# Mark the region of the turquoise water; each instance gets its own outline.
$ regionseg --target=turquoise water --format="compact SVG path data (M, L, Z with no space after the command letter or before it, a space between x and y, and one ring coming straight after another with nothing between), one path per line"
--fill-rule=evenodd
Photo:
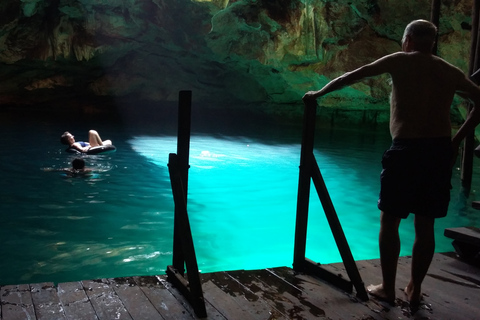
M72 117L20 116L16 114L3 114L0 127L1 169L0 191L0 284L32 283L46 281L56 282L135 275L162 274L172 258L173 216L173 202L167 168L168 154L176 151L176 120L174 116L166 117L140 115L120 117L110 121L97 117L83 116L72 122ZM202 272L287 266L292 265L301 130L300 123L286 124L267 119L237 118L223 118L196 116L192 121L189 180L188 210L199 267ZM379 213L376 207L379 185L380 157L391 141L385 128L372 129L358 128L318 128L315 154L355 259L378 258L377 242ZM91 127L97 129L103 138L112 139L118 150L112 154L83 157L88 166L99 172L88 178L69 178L57 172L44 172L42 168L67 168L74 156L64 152L58 140L62 131L69 130L80 140ZM480 178L478 158L475 161L474 186L468 200L460 190L459 170L454 171L452 200L448 217L437 221L437 251L453 251L449 240L442 235L445 227L480 225L477 212L469 205L476 197ZM308 232L307 258L323 263L337 262L341 260L317 196L312 192ZM410 217L401 225L402 255L409 255L413 241L413 225Z

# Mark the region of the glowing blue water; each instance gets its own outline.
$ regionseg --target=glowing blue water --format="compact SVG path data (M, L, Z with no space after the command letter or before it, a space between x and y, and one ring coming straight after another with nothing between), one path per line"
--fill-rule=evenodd
M57 141L63 131L70 130L79 138L89 127L76 124L68 125L47 121L30 122L27 129L11 118L2 125L0 138L2 178L0 182L0 284L50 281L54 282L133 275L162 274L172 258L173 204L167 167L168 154L176 151L176 137L160 129L130 128L117 124L88 124L99 131L104 138L111 138L119 150L113 154L84 157L88 166L103 171L90 178L68 178L56 172L43 172L41 168L67 168L74 156L65 153ZM301 128L283 127L279 125L273 130L261 126L246 129L242 135L222 132L217 129L192 134L190 158L188 208L199 268L204 272L292 265ZM389 144L388 133L383 129L378 132L355 130L326 130L318 129L315 154L355 259L378 258L378 212L376 205L379 187L380 157ZM312 188L307 247L307 257L322 263L341 261L317 196ZM450 240L443 237L444 227L479 225L469 202L475 199L479 173L475 172L473 192L468 200L461 196L459 174L457 170L453 179L452 201L448 217L437 221L437 251L452 251ZM401 225L402 255L409 255L413 241L413 226L410 218Z

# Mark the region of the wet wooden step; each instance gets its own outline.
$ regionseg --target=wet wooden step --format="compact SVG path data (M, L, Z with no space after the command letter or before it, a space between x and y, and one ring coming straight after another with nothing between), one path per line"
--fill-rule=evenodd
M355 295L344 292L317 278L297 272L288 267L254 270L240 270L200 274L208 319L268 320L273 319L427 319L478 319L480 311L480 269L457 258L455 253L442 254L436 253L423 285L424 301L419 311L411 316L403 290L410 277L411 257L400 257L397 278L397 297L395 307L373 299L360 302ZM158 275L77 281L57 284L49 283L10 285L0 286L0 320L30 319L136 319L140 320L161 319L198 319L193 310L182 295L166 279L166 275ZM356 262L365 285L381 282L380 262L376 259ZM343 263L321 265L338 274L347 277Z

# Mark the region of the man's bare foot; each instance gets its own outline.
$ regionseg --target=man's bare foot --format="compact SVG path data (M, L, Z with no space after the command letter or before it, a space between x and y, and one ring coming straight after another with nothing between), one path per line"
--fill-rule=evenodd
M419 308L421 300L422 300L422 294L420 290L415 290L411 287L414 287L410 284L405 287L404 291L407 297L407 301L408 301L412 310L415 310Z
M395 304L395 294L387 294L385 290L384 289L382 284L378 284L380 285L371 285L367 287L367 289L368 293L379 300L387 302L393 305Z

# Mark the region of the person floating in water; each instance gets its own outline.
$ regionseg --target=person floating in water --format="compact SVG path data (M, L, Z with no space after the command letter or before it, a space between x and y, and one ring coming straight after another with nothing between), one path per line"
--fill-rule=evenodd
M85 168L85 162L83 159L79 158L75 158L72 162L72 167L69 171L74 174L88 174L92 172L92 170L87 168Z
M380 257L383 281L377 285L372 285L367 288L370 294L379 299L394 304L396 296L396 274L400 248L399 227L401 220L407 218L410 212L415 214L415 238L412 253L411 278L404 290L412 311L418 308L422 295L421 286L433 258L435 246L434 219L446 216L450 199L451 179L452 169L462 140L471 133L480 121L480 88L467 78L460 69L432 54L437 32L436 26L427 20L416 20L407 25L402 40L402 51L385 56L331 81L318 91L309 91L304 95L303 100L315 99L366 78L388 73L392 80L392 91L390 105L390 130L392 138L392 146L384 154L382 160L381 187L378 207L381 211L379 241ZM473 108L455 135L451 139L450 107L456 92L473 102Z
M66 173L69 176L88 176L92 175L93 171L94 170L85 167L85 162L83 159L79 158L75 158L72 162L72 167L70 168L52 169L54 168L45 168L42 170L47 171L58 171Z
M63 133L60 139L61 143L70 147L83 153L87 152L90 148L99 146L112 145L111 140L102 141L97 131L93 130L89 130L89 142L79 141L75 141L74 136L67 131Z

